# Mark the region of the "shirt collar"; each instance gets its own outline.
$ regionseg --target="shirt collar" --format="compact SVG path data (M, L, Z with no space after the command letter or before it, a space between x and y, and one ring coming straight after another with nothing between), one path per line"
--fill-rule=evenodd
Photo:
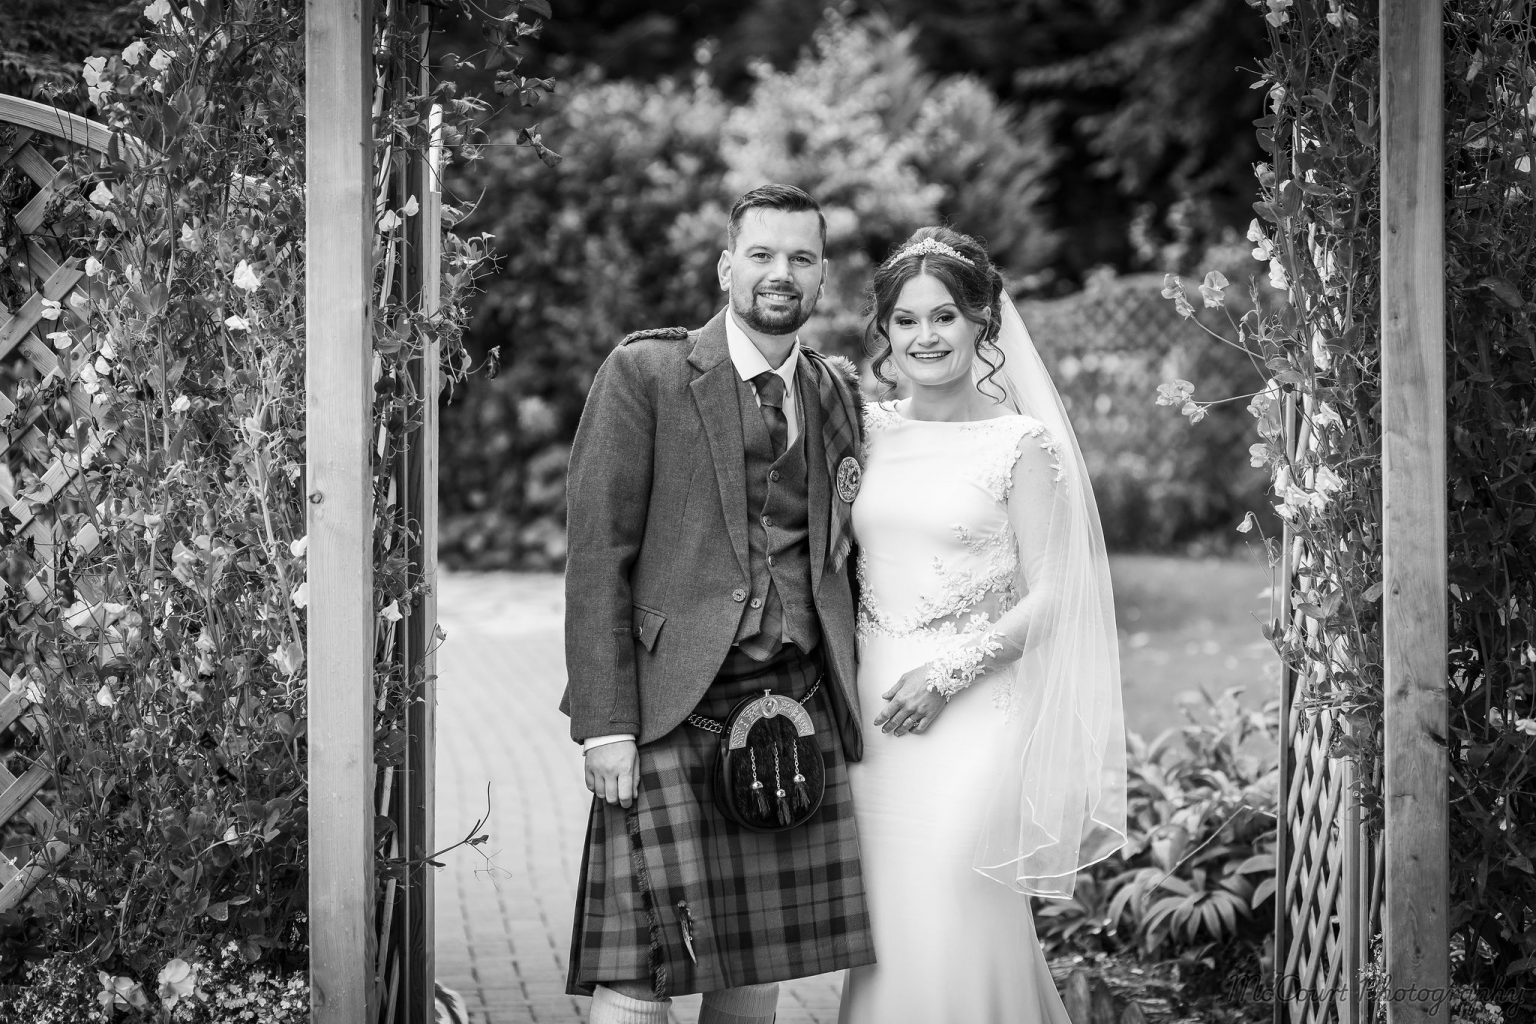
M738 374L743 381L750 382L752 378L765 371L775 372L782 378L787 388L793 388L800 349L797 337L782 365L776 368L770 366L765 357L736 320L733 312L728 310L726 314L726 331L730 357Z

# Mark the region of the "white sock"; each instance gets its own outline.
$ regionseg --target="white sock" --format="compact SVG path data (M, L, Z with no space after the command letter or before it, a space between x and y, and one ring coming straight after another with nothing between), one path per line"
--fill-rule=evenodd
M631 998L601 984L594 989L589 1017L589 1024L666 1024L670 1000L653 1001Z
M703 994L698 1024L772 1024L775 1017L779 987L776 983L759 985L753 985L713 991Z

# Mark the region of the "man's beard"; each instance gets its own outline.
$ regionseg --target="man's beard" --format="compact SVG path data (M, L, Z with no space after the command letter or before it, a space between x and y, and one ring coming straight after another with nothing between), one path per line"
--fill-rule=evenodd
M780 336L794 333L809 320L814 309L814 302L808 304L798 300L793 307L780 312L762 308L758 303L758 297L754 294L748 307L744 309L738 307L734 310L746 326L767 335Z

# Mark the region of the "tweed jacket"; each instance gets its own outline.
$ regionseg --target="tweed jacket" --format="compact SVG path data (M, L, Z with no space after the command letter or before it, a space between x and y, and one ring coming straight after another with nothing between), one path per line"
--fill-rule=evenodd
M565 634L567 685L560 709L570 716L572 738L634 732L642 745L667 734L692 714L728 654L741 619L750 582L747 494L737 375L728 350L724 309L702 328L688 333L645 332L614 349L596 374L575 438L569 467ZM855 610L851 556L834 572L827 554L832 503L838 499L826 464L817 374L832 372L812 358L799 359L797 374L808 460L808 493L813 602L822 629L821 651L845 753L853 761L862 753L855 677ZM834 373L836 388L850 386Z

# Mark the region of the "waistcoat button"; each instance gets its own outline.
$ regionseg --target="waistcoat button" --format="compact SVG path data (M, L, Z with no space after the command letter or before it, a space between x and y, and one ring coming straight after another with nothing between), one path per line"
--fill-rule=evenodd
M754 609L762 607L763 603L762 599L754 597L750 602L750 607Z

